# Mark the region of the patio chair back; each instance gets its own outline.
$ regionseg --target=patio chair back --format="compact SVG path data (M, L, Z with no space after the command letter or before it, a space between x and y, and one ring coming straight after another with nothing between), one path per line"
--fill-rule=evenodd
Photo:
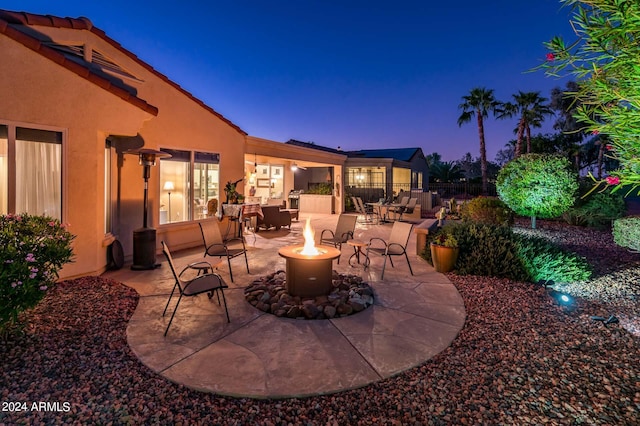
M215 292L217 295L219 306L220 304L220 295L222 293L227 321L230 322L226 300L223 289L228 288L222 277L218 274L213 272L212 266L206 262L201 262L193 263L189 265L179 273L177 273L171 253L166 243L163 240L161 243L164 254L170 266L170 268L175 279L175 283L167 303L163 312L163 316L165 315L171 300L176 290L178 290L179 297L174 309L170 320L165 330L164 336L166 336L171 325L183 296L186 297L195 296L202 293L209 293L208 297L210 300ZM208 266L209 273L203 275L199 275L190 280L185 280L181 278L182 274L188 269L192 269L196 265L200 266L199 270L204 266Z
M371 238L367 247L366 256L367 260L366 267L370 265L369 259L370 253L378 254L384 257L383 267L381 274L381 279L383 279L386 266L387 257L394 268L392 256L405 256L411 275L414 275L411 267L407 252L407 247L413 226L411 223L395 221L393 225L389 239L386 241L378 237Z
M351 196L352 203L355 209L355 211L359 214L364 214L364 213L361 209L360 205L356 197L355 196Z
M354 233L357 217L358 216L347 214L341 214L337 223L335 233L335 238L342 243L346 243L348 239L352 239Z
M247 272L250 273L249 268L245 245L243 237L238 237L223 239L222 235L220 231L219 222L218 218L214 218L199 222L200 227L205 249L205 256L219 257L221 258L226 257L229 269L230 278L233 283L233 276L231 264L231 259L244 254Z
M326 229L321 232L320 243L322 244L331 245L341 250L342 244L346 243L349 239L353 239L353 236L357 219L357 215L347 214L340 214L335 231ZM338 265L341 259L338 256Z
M403 207L407 205L409 201L410 197L406 196L403 196L401 199L400 204L399 202L400 207Z
M418 199L416 198L410 198L409 201L405 207L401 209L399 220L402 220L405 213L408 214L412 214L414 211L417 204Z
M388 252L393 255L397 255L402 254L406 252L406 248L410 237L413 226L411 223L402 222L394 222L388 242L389 247Z
M359 206L359 211L364 217L364 221L367 222L372 222L373 220L373 216L376 212L374 211L372 207L371 208L367 208L367 207L364 203L361 197L356 197L356 200Z

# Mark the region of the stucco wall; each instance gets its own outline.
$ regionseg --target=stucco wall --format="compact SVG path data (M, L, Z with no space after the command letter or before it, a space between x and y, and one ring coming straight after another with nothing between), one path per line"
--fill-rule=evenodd
M133 134L150 115L8 38L0 35L0 50L3 55L2 77L0 84L0 121L7 121L17 125L63 131L66 137L63 144L63 221L70 224L70 230L78 236L74 244L75 262L63 268L62 277L96 272L104 268L106 257L102 242L105 238L104 227L104 193L104 144L107 133Z
M16 101L0 103L0 119L63 131L66 135L63 145L63 221L71 224L71 231L78 235L75 243L76 261L63 269L61 276L66 277L103 272L106 262L106 246L109 241L104 231L104 143L108 135L142 135L147 148L167 148L220 153L220 185L229 180L236 180L243 175L244 134L200 105L182 92L102 39L89 32L47 27L34 27L57 42L90 45L137 77L140 81L130 79L125 82L137 90L137 96L158 108L159 112L156 118L11 39L0 36L0 49L3 53L3 76L0 88L1 98ZM143 205L142 201L143 189L142 169L134 155L123 155L120 165L114 161L112 173L121 178L112 191L119 196L118 209L114 218L114 232L123 244L126 259L132 255L132 231L142 225ZM197 223L158 226L159 168L153 166L149 186L149 225L159 229L158 248L162 237L174 246L185 247L202 244Z

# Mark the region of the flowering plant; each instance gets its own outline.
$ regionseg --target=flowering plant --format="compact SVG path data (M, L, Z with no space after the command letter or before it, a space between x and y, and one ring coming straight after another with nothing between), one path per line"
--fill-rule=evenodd
M44 296L47 290L53 286L58 277L58 272L64 264L70 262L73 254L71 243L75 237L57 220L49 217L24 214L18 215L10 214L0 216L0 334L4 334L18 323L18 316L22 311L34 307Z
M618 191L624 186L627 195L635 191L640 194L640 143L637 136L640 131L640 92L636 83L640 77L640 70L637 59L640 55L640 46L636 36L640 31L640 3L635 1L592 0L561 0L561 2L572 7L573 17L570 23L578 39L568 44L559 36L544 44L550 51L546 56L546 60L539 68L545 70L546 74L553 76L573 75L578 81L578 90L572 94L579 106L574 115L578 122L594 135L603 134L610 142L607 146L607 156L619 162L620 167L603 180L593 178L596 184L593 189Z
M458 247L458 242L452 234L447 232L443 230L443 231L436 235L432 241L432 243L441 246L454 248Z

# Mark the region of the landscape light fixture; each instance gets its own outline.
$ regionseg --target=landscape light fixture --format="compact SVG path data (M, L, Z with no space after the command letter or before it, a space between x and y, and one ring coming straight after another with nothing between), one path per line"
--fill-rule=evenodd
M156 165L156 160L160 158L170 158L172 155L153 149L142 148L125 151L126 154L137 155L139 160L139 164L143 166L144 191L143 222L142 228L133 230L133 263L131 267L132 270L144 270L153 269L159 266L156 262L156 229L148 227L148 181L150 177L150 167Z

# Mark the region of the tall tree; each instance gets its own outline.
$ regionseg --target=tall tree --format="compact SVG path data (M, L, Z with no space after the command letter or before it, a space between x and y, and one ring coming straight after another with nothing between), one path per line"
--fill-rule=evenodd
M524 138L526 137L527 145L527 153L532 153L531 142L531 127L540 128L546 116L550 116L554 114L545 97L540 96L540 92L524 92L520 91L512 96L514 102L507 102L499 107L497 113L498 118L502 118L518 116L518 125L516 131L517 136L515 150L514 154L516 158L523 153L522 147Z
M480 147L480 156L482 180L482 188L483 194L487 194L487 170L486 147L484 128L484 119L488 118L489 113L495 114L500 102L495 99L493 89L489 89L477 87L471 90L469 94L462 97L463 101L458 108L463 111L457 121L459 126L469 122L475 115L477 123Z

